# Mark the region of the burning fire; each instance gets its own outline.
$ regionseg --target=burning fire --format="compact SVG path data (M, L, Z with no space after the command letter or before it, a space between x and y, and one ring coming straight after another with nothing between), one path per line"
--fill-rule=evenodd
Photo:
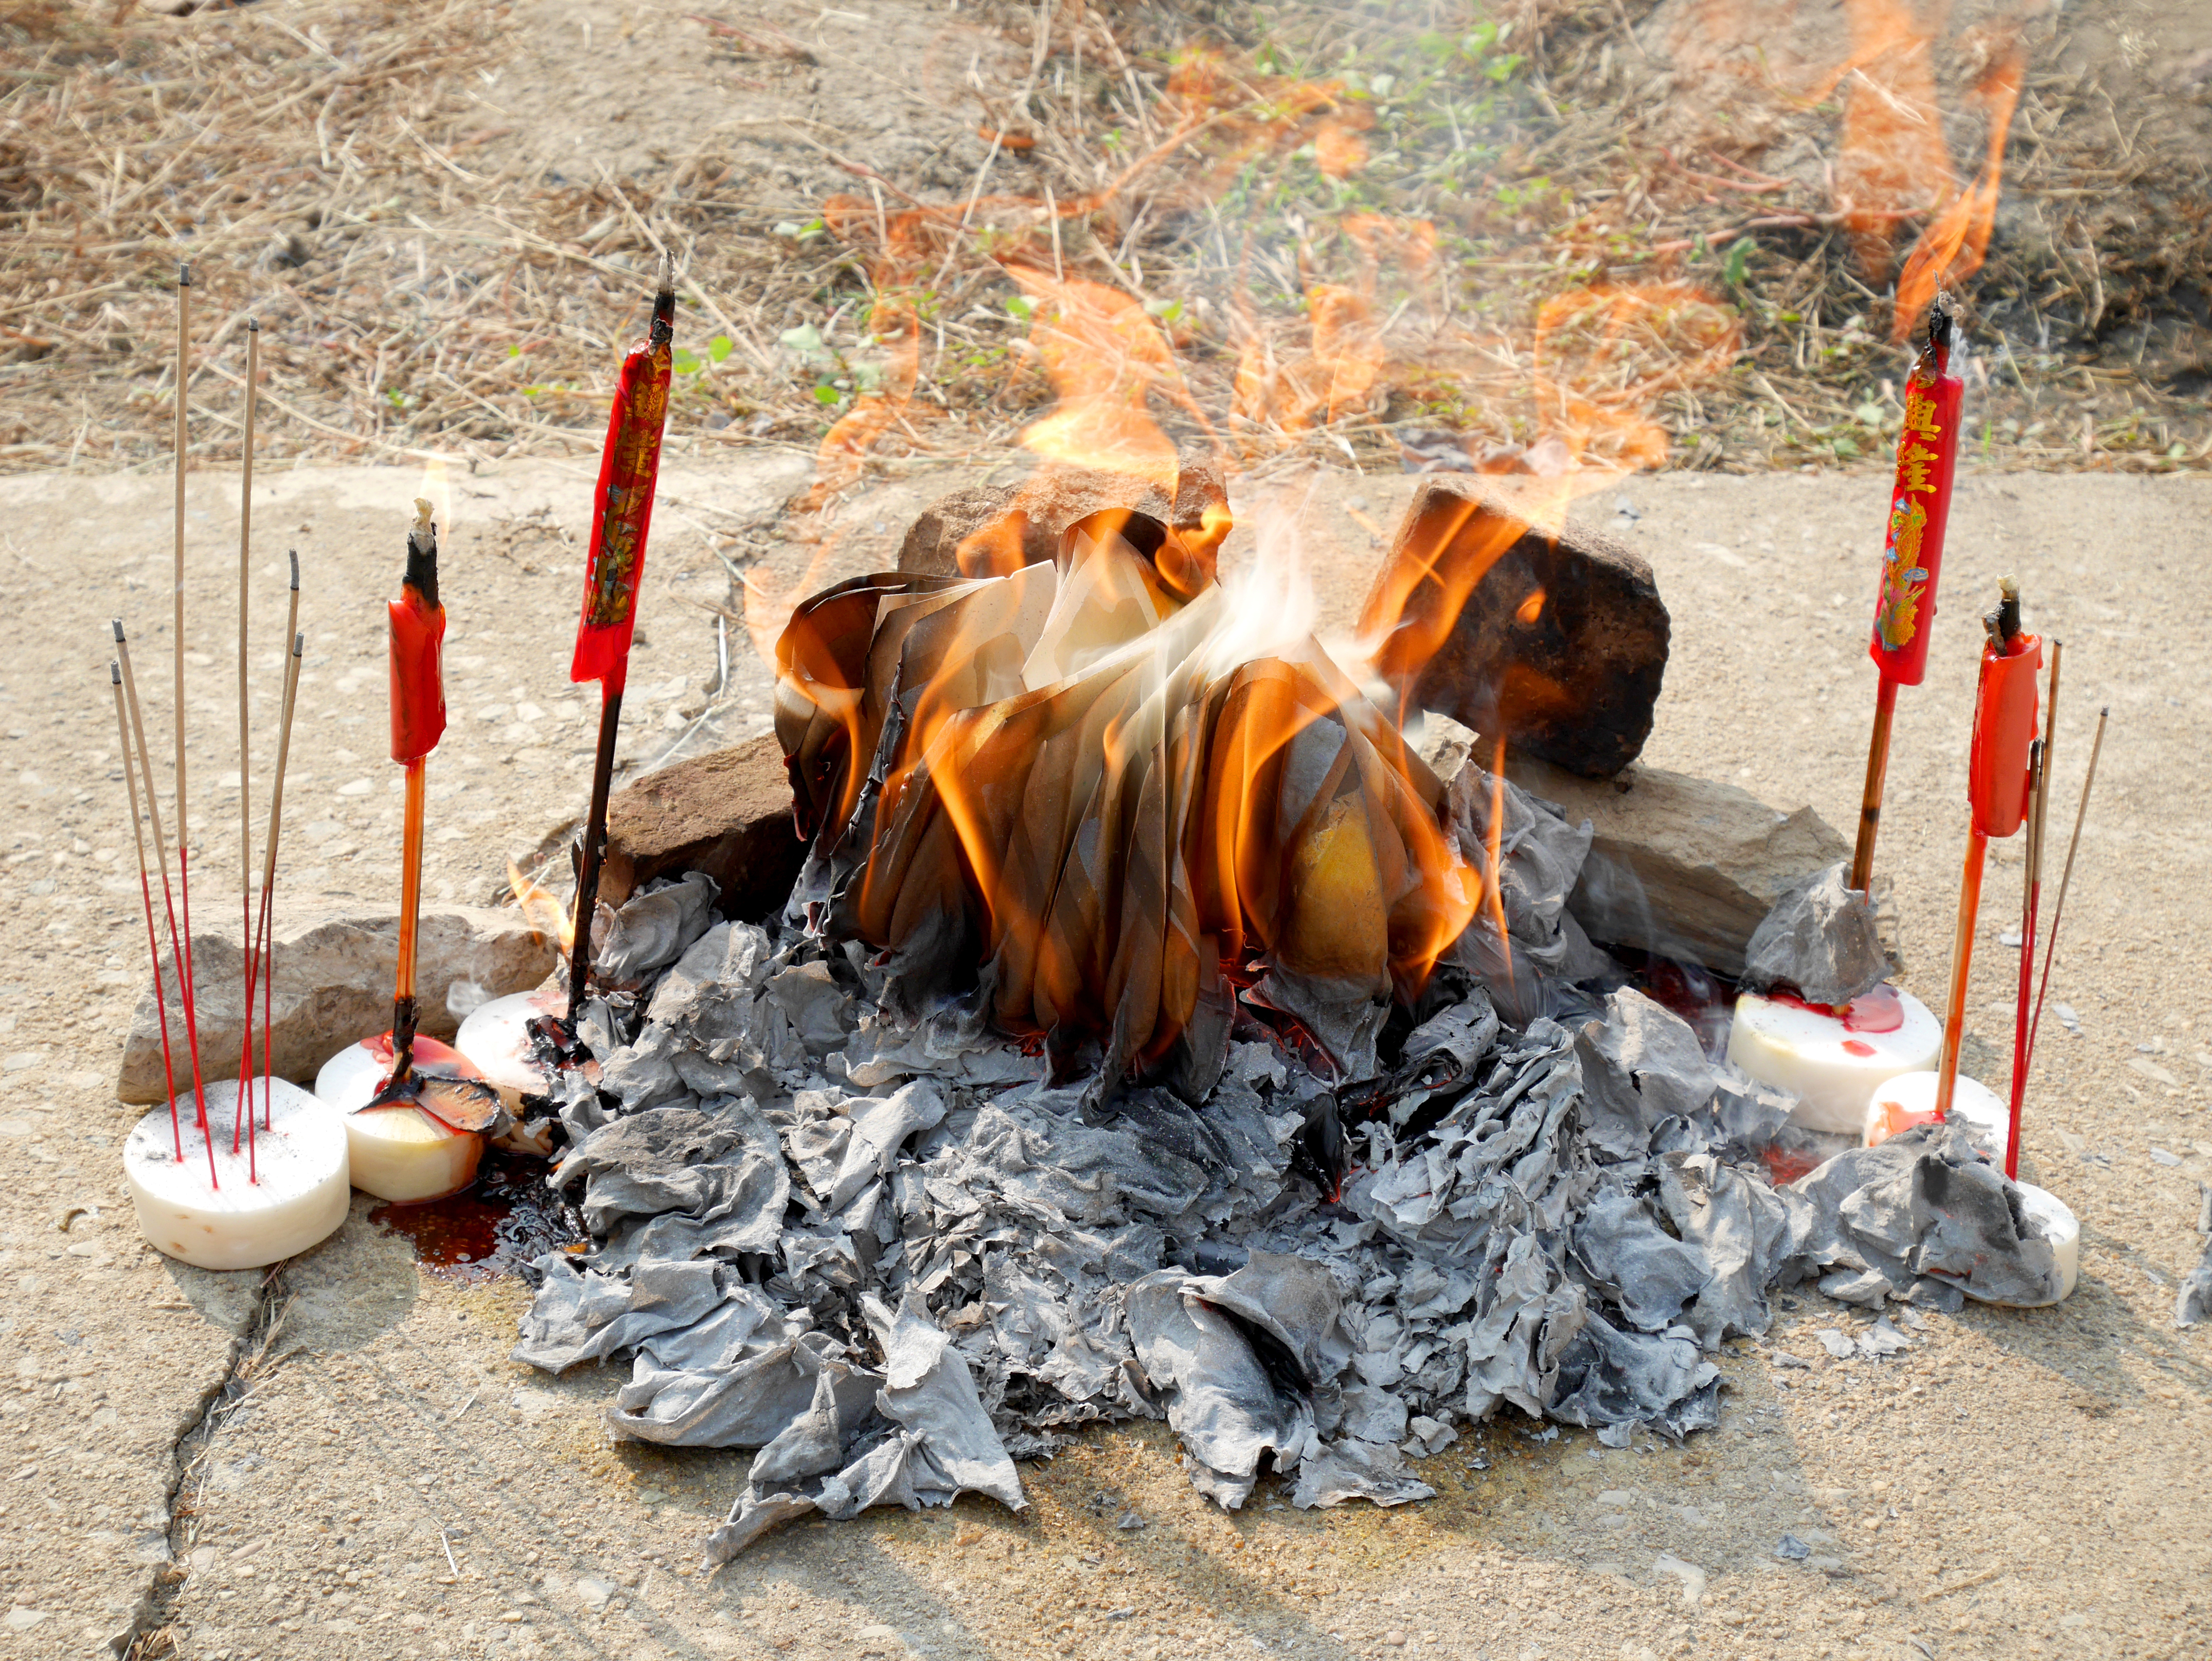
M1103 514L1068 533L1059 561L981 581L862 578L802 605L780 643L777 724L816 852L802 885L817 925L890 952L893 1003L911 1011L976 972L977 1009L1009 1033L1039 1036L1063 1066L1097 1042L1105 1079L1152 1071L1206 1085L1219 1067L1237 995L1293 1019L1346 1070L1369 1069L1382 1003L1414 995L1477 908L1480 884L1443 832L1443 786L1304 630L1294 607L1261 604L1215 579L1210 557L1143 515ZM1163 573L1198 570L1194 592Z
M573 950L575 922L568 907L550 890L531 879L510 857L507 861L510 893L532 929L557 940L561 955L566 958Z

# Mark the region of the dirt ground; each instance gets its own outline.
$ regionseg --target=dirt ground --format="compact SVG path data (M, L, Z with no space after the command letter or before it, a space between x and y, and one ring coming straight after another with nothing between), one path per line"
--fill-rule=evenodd
M1931 681L1902 700L1881 863L1898 894L1912 989L1939 1001L1961 849L1972 623L2004 570L2021 575L2031 622L2069 642L2055 821L2069 817L2098 707L2113 712L2053 983L2081 1031L2045 1028L2023 1165L2083 1219L2081 1287L2057 1311L1929 1317L1892 1360L1832 1360L1818 1335L1857 1329L1856 1312L1802 1293L1764 1342L1731 1345L1723 1427L1686 1445L1612 1451L1504 1415L1424 1466L1440 1498L1396 1512L1295 1512L1269 1484L1235 1516L1199 1500L1158 1427L1099 1433L1024 1475L1032 1507L1018 1518L981 1504L792 1530L705 1576L698 1546L742 1482L746 1457L611 1445L598 1421L626 1369L550 1379L507 1360L525 1288L433 1276L362 1206L333 1240L269 1278L184 1270L141 1244L121 1192L117 1149L133 1117L109 1093L143 951L104 663L109 615L126 617L154 707L168 703L168 480L152 456L166 447L155 369L139 354L131 423L96 423L78 387L118 374L88 306L54 359L9 364L5 465L79 469L0 479L0 583L18 638L0 671L9 967L0 970L0 1327L16 1357L0 1486L0 1655L249 1657L1168 1657L1247 1652L1522 1661L1656 1657L2200 1656L2212 1652L2212 1339L2171 1323L2212 1158L2212 956L2199 922L2212 851L2193 762L2212 742L2212 697L2183 646L2212 607L2212 480L2017 473L2026 445L1962 473ZM301 551L308 649L279 896L295 911L397 895L397 793L385 751L380 602L394 591L410 497L441 500L453 725L433 765L428 895L488 900L580 810L592 711L564 677L592 470L515 412L577 425L557 389L439 382L421 364L441 322L433 312L323 363L325 345L428 271L428 255L388 235L337 289L276 307L318 427L266 406L252 556L256 697L271 697L284 547ZM781 6L755 14L818 60L733 49L621 0L526 0L490 23L405 192L353 167L329 188L330 249L402 198L435 254L479 234L483 180L717 178L731 237L774 250L778 218L857 181L824 149L856 149L910 188L957 200L987 155L962 87L1020 77L1028 48L968 5ZM1884 479L1834 472L1744 477L1669 472L1605 488L1579 508L1650 554L1674 620L1674 652L1648 758L1852 824L1872 686L1863 649ZM983 468L918 448L810 514L788 510L811 478L811 435L760 421L735 371L689 386L661 495L622 754L633 770L765 729L769 683L751 638L778 599L889 561L915 510ZM196 472L186 514L198 868L232 870L236 474ZM1317 630L1341 636L1412 481L1285 459L1231 482L1242 550L1269 513L1291 525L1315 576ZM448 433L451 466L293 466L291 458L359 429L364 454L395 460L420 435L349 401L370 372L424 398L492 399L491 429ZM562 258L567 342L605 356L650 240L613 210L609 229ZM2003 1089L2011 1011L2000 935L2018 911L2018 845L1997 849L1978 956L1968 1070ZM2160 19L2131 0L2087 30L2148 84L2203 87L2204 7ZM792 374L772 336L806 317L739 311L735 363ZM234 387L194 384L197 441L222 454ZM2051 421L2081 423L2053 380Z
M2201 1655L2212 1642L2208 1340L2172 1327L2172 1287L2197 1255L2197 1184L2212 1168L2212 960L2195 920L2212 852L2186 768L2212 733L2200 678L2164 630L2212 609L2203 549L2212 486L2194 479L2057 478L1969 476L1955 509L1936 674L1902 704L1883 863L1899 891L1913 988L1938 996L1960 850L1971 612L2004 569L2021 574L2032 621L2069 642L2058 800L2073 800L2097 706L2113 709L2053 988L2081 1027L2051 1034L2032 1102L2025 1170L2075 1206L2086 1227L2081 1289L2058 1310L1929 1317L1894 1360L1832 1361L1816 1335L1860 1317L1811 1293L1793 1298L1767 1343L1731 1345L1723 1427L1686 1445L1611 1451L1504 1415L1425 1466L1439 1499L1407 1510L1297 1513L1268 1485L1237 1516L1200 1501L1157 1427L1096 1434L1025 1476L1025 1517L978 1504L791 1531L711 1576L698 1573L700 1539L741 1483L745 1457L610 1445L596 1416L626 1372L546 1378L506 1360L525 1288L439 1279L365 1214L270 1280L183 1270L141 1244L121 1196L115 1152L131 1117L108 1094L139 965L138 914L100 666L108 612L132 616L149 685L167 670L163 480L18 478L0 483L11 605L40 622L5 671L14 974L0 1098L15 1447L0 1506L0 1646L22 1655L101 1654L136 1622L170 1632L179 1656L745 1656L1288 1653L1474 1657ZM1871 685L1859 648L1882 484L1863 476L1639 478L1583 504L1650 553L1675 620L1675 648L1650 757L1849 822ZM561 677L588 486L574 465L535 463L455 479L445 561L458 718L434 765L431 892L479 895L575 809L590 732ZM301 546L310 645L283 891L298 907L396 887L373 606L393 585L412 470L298 470L258 483L255 605L276 604L276 548ZM684 470L667 479L627 755L647 763L678 739L716 661L717 550L760 533L803 472L775 459ZM1237 484L1239 513L1297 512L1328 631L1346 614L1409 480L1340 472ZM196 475L189 517L195 743L228 755L235 479ZM1984 910L1969 1068L2002 1089L2008 989L1996 937L2017 901L2017 856L2004 849ZM918 484L850 504L852 538L780 550L793 579L870 563ZM726 691L690 743L758 730L766 675L740 646ZM225 871L220 762L204 763L204 869ZM1774 1555L1785 1532L1811 1548L1800 1562Z

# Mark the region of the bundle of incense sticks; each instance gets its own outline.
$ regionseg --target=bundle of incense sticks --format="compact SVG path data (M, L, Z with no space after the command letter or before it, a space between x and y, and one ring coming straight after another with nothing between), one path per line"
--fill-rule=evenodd
M174 1149L180 1162L184 1156L178 1098L179 1077L152 891L157 879L162 892L175 990L188 1050L197 1129L206 1143L210 1187L219 1186L198 1026L197 984L191 918L185 703L184 518L187 465L187 395L190 376L190 267L179 271L176 375L173 625L175 879L173 884L151 753L124 621L111 621L115 655L110 665L128 800L137 855ZM250 584L252 487L258 410L258 326L249 319L240 521L238 657L240 873L244 934L243 1019L232 1152L246 1151L250 1182L258 1179L254 1135L270 1123L274 891L286 770L305 644L298 628L300 580L297 551L290 551L290 587L276 746L259 893L254 891L251 811ZM262 1111L258 1123L251 1105L256 991L262 999Z

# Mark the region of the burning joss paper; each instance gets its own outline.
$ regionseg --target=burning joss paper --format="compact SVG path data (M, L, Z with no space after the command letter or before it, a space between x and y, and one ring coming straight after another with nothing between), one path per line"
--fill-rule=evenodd
M890 952L894 1000L919 1013L926 994L975 977L976 1008L1003 1032L1038 1037L1067 1071L1097 1045L1102 1090L1131 1073L1160 1072L1203 1092L1219 1069L1237 992L1310 1037L1333 1072L1368 1077L1382 1013L1393 995L1412 998L1473 913L1480 883L1443 833L1444 787L1309 636L1272 639L1211 575L1188 595L1160 577L1174 533L1143 515L1098 514L1070 531L1058 560L981 581L866 576L804 604L779 644L778 727L814 849L795 901L817 927Z

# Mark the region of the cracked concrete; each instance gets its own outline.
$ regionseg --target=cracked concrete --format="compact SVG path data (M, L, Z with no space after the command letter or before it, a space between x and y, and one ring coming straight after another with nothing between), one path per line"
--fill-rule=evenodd
M2205 481L1967 476L1960 484L1941 639L1964 654L1971 614L2002 569L2021 573L2033 622L2068 637L2068 715L2059 800L2071 800L2096 705L2115 709L2054 985L2082 1033L2047 1032L2026 1144L2029 1169L2086 1222L2082 1289L2059 1311L1936 1317L1892 1360L1832 1360L1816 1335L1857 1317L1802 1296L1765 1346L1736 1346L1722 1430L1678 1451L1531 1439L1504 1417L1423 1467L1440 1500L1395 1512L1291 1513L1266 1490L1234 1518L1199 1502L1156 1427L1095 1434L1024 1476L1034 1509L1021 1520L979 1505L788 1532L711 1579L694 1573L701 1536L741 1482L746 1457L610 1445L598 1424L623 1369L548 1378L507 1361L523 1289L428 1276L360 1205L334 1239L283 1269L264 1305L258 1277L185 1271L138 1244L114 1162L130 1115L106 1094L142 963L136 885L100 710L102 618L121 605L151 621L165 574L161 479L0 481L7 537L68 557L9 569L9 601L51 621L1 669L12 871L0 901L15 954L0 975L0 1241L15 1390L0 1392L0 1655L109 1657L162 1567L181 1574L149 1609L191 1661L258 1658L1182 1655L1544 1657L2200 1654L2209 1646L2211 1340L2171 1328L2172 1284L2197 1253L2196 1180L2212 1171L2212 958L2197 922L2212 856L2183 757L2212 742L2212 707L2172 623L2212 614ZM1850 820L1871 690L1861 649L1882 479L1664 476L1633 481L1584 505L1606 520L1626 496L1675 618L1675 648L1651 758ZM590 724L562 710L584 469L459 480L448 561L455 724L434 766L431 891L483 897L501 864L575 810ZM395 887L375 607L394 581L411 472L362 469L276 475L262 559L296 536L308 558L310 654L284 882L298 904L387 897ZM626 752L647 760L678 733L714 654L713 615L684 599L723 597L714 529L772 516L783 474L728 463L672 482L690 518L660 514ZM1922 995L1941 983L1961 824L1966 672L1954 665L1905 703L1884 843ZM1324 621L1348 614L1372 550L1347 526L1349 496L1386 528L1405 481L1322 475L1304 509ZM2002 1086L2003 954L2020 867L1999 853L1974 987L1975 1066ZM235 482L196 475L191 523L193 616L218 635ZM766 722L764 675L742 651L718 727L734 738ZM230 745L219 646L192 718L211 756ZM219 763L206 763L203 869L222 869ZM203 1418L173 1519L179 1445Z

